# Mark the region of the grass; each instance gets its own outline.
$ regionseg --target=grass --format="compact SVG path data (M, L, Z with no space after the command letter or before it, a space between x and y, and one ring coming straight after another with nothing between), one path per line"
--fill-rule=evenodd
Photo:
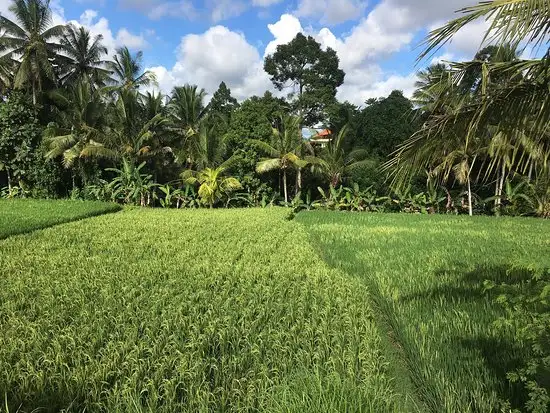
M74 222L0 241L0 395L7 400L7 410L25 412L37 409L47 412L250 412L399 412L415 410L409 396L396 386L372 309L368 288L363 282L325 264L308 243L308 236L302 226L285 220L287 210L141 210L135 209Z
M115 204L88 201L48 200L17 199L11 200L4 200L0 199L0 240L9 236L28 232L75 220L111 212L117 211L121 208Z
M426 216L316 212L299 213L297 219L309 232L311 242L333 268L343 271L368 286L381 324L389 326L389 334L409 371L419 395L428 410L435 412L483 412L500 411L501 400L511 400L513 406L520 407L525 399L525 390L509 385L505 375L519 363L523 353L521 344L514 342L513 335L496 328L492 323L502 314L498 306L494 304L495 294L484 290L483 281L517 283L529 278L533 272L550 268L550 221L510 218Z

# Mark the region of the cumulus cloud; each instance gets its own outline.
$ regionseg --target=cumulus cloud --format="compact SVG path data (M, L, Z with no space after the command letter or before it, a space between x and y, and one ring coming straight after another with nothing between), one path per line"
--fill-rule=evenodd
M142 49L149 46L147 42L142 34L138 35L133 34L129 32L126 28L123 28L118 31L116 38L116 43L119 45L124 45L131 49L135 50Z
M115 36L110 27L108 19L99 16L98 12L94 10L85 10L81 15L78 20L74 20L67 22L77 26L83 26L87 28L92 36L101 35L103 36L102 44L108 49L110 56L114 55L116 48L123 46L127 46L130 50L140 50L149 46L144 34L135 34L131 32L126 28L120 28Z
M171 71L161 67L149 68L157 75L160 88L165 93L169 93L173 86L188 83L198 84L210 93L214 92L222 80L226 82L236 97L244 98L269 88L269 79L263 69L263 63L258 51L255 47L248 43L243 34L232 31L225 27L220 25L209 28L204 34L191 34L183 37L178 50L178 59Z
M264 57L274 53L278 45L289 43L297 34L304 31L300 22L299 19L289 14L283 14L277 22L273 24L268 24L268 29L274 38L273 40L268 43L265 50Z
M394 89L402 90L406 96L411 96L417 79L416 72L402 74L385 72L380 65L381 59L411 48L413 39L420 33L444 22L454 16L454 11L468 5L472 0L423 0L421 5L415 0L382 0L366 15L359 19L351 29L342 35L337 35L327 27L315 30L309 26L304 27L298 16L317 19L329 25L364 15L365 0L300 0L294 14L284 14L275 22L266 26L272 37L263 50L253 46L242 33L230 29L222 25L217 25L200 34L189 34L183 37L177 50L177 60L171 68L160 66L150 68L157 76L160 90L168 94L173 86L188 83L197 84L211 94L215 91L221 81L225 81L237 98L241 99L273 89L267 74L263 71L263 59L274 52L278 45L288 43L300 32L313 36L325 47L330 47L336 50L346 76L344 85L339 88L338 98L360 105L372 97L386 96ZM461 56L470 56L479 45L487 23L479 20L453 38L453 43L442 49L435 61L451 60ZM212 20L220 21L242 13L248 6L268 7L282 0L205 0L204 5ZM152 0L120 0L128 7L141 7L149 9L150 17L161 17L167 15L189 15L193 9L184 10L191 0L176 1ZM114 37L108 27L108 22L92 13L81 16L81 22L96 30L103 30L103 34L115 45L124 38L137 45L146 38L140 34L133 34L120 31ZM177 6L168 10L167 4Z

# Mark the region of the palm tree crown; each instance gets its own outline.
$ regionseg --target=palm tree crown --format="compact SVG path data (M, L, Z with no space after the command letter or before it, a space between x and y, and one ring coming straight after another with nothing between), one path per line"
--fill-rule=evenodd
M116 85L124 89L136 89L142 86L146 87L156 83L156 78L153 72L147 71L142 72L142 63L143 55L142 51L138 51L134 56L127 47L121 47L116 50L116 54L114 57L114 61L107 63L107 67L112 73L113 78Z
M17 60L18 64L13 81L14 87L19 88L27 87L30 83L33 93L33 102L36 103L36 92L42 90L43 78L56 84L56 72L52 62L61 48L61 45L55 42L63 33L65 25L52 26L52 15L48 1L34 0L14 0L9 10L14 13L18 24L3 16L0 16L0 53L5 52L0 58L3 61L11 59Z
M64 72L62 80L63 83L72 83L84 78L92 85L102 85L108 77L109 73L104 67L106 63L102 57L108 53L107 49L101 42L104 36L100 35L92 37L89 31L83 27L76 27L73 25L68 25L60 41L62 48L62 54L60 58Z

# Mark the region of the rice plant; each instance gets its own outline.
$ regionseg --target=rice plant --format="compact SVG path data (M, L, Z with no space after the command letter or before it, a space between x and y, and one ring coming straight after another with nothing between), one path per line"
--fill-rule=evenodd
M120 207L114 204L101 202L89 201L49 200L21 199L16 199L4 200L0 199L0 240L11 235L19 234L28 232L75 220L120 210Z
M510 411L509 407L522 409L527 398L526 389L508 381L506 374L519 366L529 350L514 338L514 331L498 327L496 322L503 314L502 307L495 302L499 292L485 289L485 282L515 284L528 283L535 271L547 271L550 266L550 222L531 219L477 217L471 220L464 217L354 214L322 212L302 212L296 219L310 232L310 240L330 265L363 282L369 288L379 320L389 326L389 332L409 371L420 399L428 410L435 412L487 412Z
M259 210L128 210L67 224L0 241L0 393L5 401L5 411L88 412L314 412L318 411L395 412L409 411L409 396L396 386L373 313L367 285L326 265L309 245L304 228L285 219L286 209Z

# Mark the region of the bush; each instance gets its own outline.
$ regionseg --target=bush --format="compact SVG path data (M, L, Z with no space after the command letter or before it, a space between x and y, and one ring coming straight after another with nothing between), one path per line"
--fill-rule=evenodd
M526 411L536 413L547 413L550 407L550 337L550 269L531 272L531 278L513 283L504 283L496 285L488 280L485 284L487 290L496 290L500 293L496 301L504 308L506 315L498 319L495 324L498 329L514 332L516 342L521 347L521 351L525 356L521 366L507 374L508 380L513 384L519 384L523 385L528 396L524 406ZM509 402L506 409L509 410Z

